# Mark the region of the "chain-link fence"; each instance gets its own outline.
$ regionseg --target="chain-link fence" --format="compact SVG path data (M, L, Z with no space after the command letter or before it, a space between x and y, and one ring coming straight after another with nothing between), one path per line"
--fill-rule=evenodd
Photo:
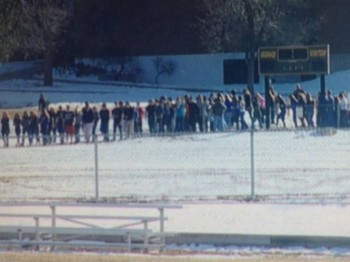
M40 146L35 144L31 146L1 148L0 167L0 183L1 189L0 194L2 199L24 199L28 200L35 199L50 199L89 198L94 197L95 183L94 175L95 171L94 154L94 149L92 145L56 145ZM15 139L14 137L10 137L10 141Z
M146 134L142 137L118 141L102 142L102 137L91 143L38 145L0 148L0 195L3 200L48 200L53 199L102 200L125 199L129 200L204 199L228 199L275 198L279 199L307 197L326 198L333 196L345 198L350 196L350 165L347 159L350 148L349 144L350 132L346 129L288 129L264 131L233 131L213 133L192 133L177 135L172 134L153 136Z

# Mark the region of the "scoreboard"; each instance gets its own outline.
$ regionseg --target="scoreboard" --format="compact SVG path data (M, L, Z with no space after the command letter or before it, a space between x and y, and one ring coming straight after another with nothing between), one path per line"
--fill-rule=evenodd
M316 45L314 46L291 46L269 47L261 47L258 51L258 59L259 75L292 75L325 74L330 74L330 64L329 45Z

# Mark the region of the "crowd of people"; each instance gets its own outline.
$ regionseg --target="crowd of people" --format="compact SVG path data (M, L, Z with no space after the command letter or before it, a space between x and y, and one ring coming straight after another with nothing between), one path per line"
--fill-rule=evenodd
M116 101L113 108L109 109L105 102L98 108L87 103L81 109L77 107L73 109L69 104L64 107L60 104L57 109L49 105L43 94L41 94L38 103L38 110L24 111L22 115L16 113L12 121L16 137L16 146L39 144L45 145L54 143L65 144L80 143L82 134L86 143L94 141L99 131L105 142L111 141L127 139L138 137L142 137L143 133L144 122L147 122L149 132L152 136L167 133L196 132L218 132L228 130L244 130L250 128L265 128L266 118L277 127L281 124L286 129L286 117L287 111L291 112L294 127L336 126L345 127L349 126L349 105L346 92L342 92L334 98L329 90L324 96L319 95L316 100L298 84L287 100L270 86L268 96L263 96L258 93L252 94L246 87L240 95L234 90L228 93L213 93L208 96L200 95L194 98L189 95L179 96L174 100L163 96L158 99L150 99L144 108L138 101L134 107L130 102ZM8 112L3 112L1 119L1 131L4 147L9 147L10 119Z

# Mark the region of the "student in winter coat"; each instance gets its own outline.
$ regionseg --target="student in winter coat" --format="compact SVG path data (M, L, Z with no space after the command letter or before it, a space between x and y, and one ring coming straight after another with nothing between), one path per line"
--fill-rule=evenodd
M82 124L82 114L78 106L77 108L76 106L74 114L75 121L74 125L75 137L75 143L79 143L80 141L80 131Z
M219 131L224 131L224 116L226 109L226 107L219 97L218 97L214 99L214 104L212 107L212 112L214 119L214 123L213 130L214 132Z
M21 125L22 123L21 119L19 115L19 113L15 113L14 119L13 120L13 124L15 128L15 132L17 140L16 146L19 146L20 144Z
M95 105L92 109L93 115L93 123L92 132L93 140L94 142L96 138L97 140L96 134L96 130L98 123L100 119L99 114L97 110L97 108Z
M306 100L305 111L305 115L306 121L308 125L308 127L314 127L314 123L313 119L314 115L315 103L310 93L306 93ZM346 114L345 114L346 116L348 115Z
M276 126L278 126L279 120L281 120L283 124L283 127L286 128L285 118L286 112L286 103L284 99L281 95L279 95L276 97L276 101L279 107L279 112L277 116Z
M41 114L41 113L43 110L48 108L48 101L45 99L44 94L41 93L39 97L38 104L38 110L40 114Z
M71 109L69 105L67 105L64 114L64 127L66 135L66 140L72 144L75 133L74 128L74 111L72 110Z
M232 126L233 128L236 124L236 129L239 130L239 126L240 112L240 108L238 100L238 98L235 91L232 91L232 109L233 113L232 122Z
M29 144L32 145L34 137L36 138L37 145L38 144L40 144L39 131L39 120L36 113L33 111L31 111L30 114L30 118L29 133L28 131L29 137Z
M187 116L188 116L189 129L191 129L188 131L195 132L196 132L196 126L199 119L199 109L197 105L192 99L192 97L189 97L188 108Z
M116 139L116 133L118 128L119 133L119 137L121 141L123 138L123 125L122 127L123 122L124 106L122 101L117 102L116 100L115 105L115 106L112 111L113 123L113 141L117 140Z
M208 130L208 111L209 107L205 96L201 95L197 97L197 104L199 111L199 128L201 132L207 132Z
M143 129L143 120L145 113L144 109L140 106L140 102L137 102L135 112L137 113L137 117L136 119L134 118L135 121L134 126L135 132L138 136L142 137Z
M132 138L133 132L134 113L134 108L129 104L131 103L127 102L125 103L124 114L125 132L125 139Z
M244 100L240 95L238 98L238 104L240 112L240 116L241 130L244 130L248 128L248 125L245 120L245 116L246 108Z
M290 101L290 107L292 111L292 117L294 125L295 129L296 128L298 127L297 116L298 99L292 94L291 93L289 97Z
M28 139L30 139L29 137L29 133L30 119L29 115L27 111L24 111L23 114L21 121L22 129L22 141L21 145L24 146L25 141L25 137L27 133Z
M88 102L85 102L85 106L82 110L82 123L83 131L86 143L89 143L92 135L92 133L94 122L94 115L93 111Z
M178 97L176 100L175 117L175 132L184 132L184 124L186 112L186 110L183 98L182 97Z
M165 100L161 99L157 102L156 100L155 114L156 118L156 132L159 133L163 133L164 131L164 118L163 120L164 114L164 101Z
M49 137L50 143L56 143L56 139L57 123L57 115L55 109L51 107L49 110Z
M148 104L146 108L146 116L148 120L149 132L152 134L156 133L156 118L155 111L156 107L155 102L153 99L151 99Z
M108 142L109 140L109 124L110 112L106 105L106 103L103 103L100 111L99 114L101 121L100 126L100 130L103 136L103 140L104 142Z
M265 97L263 97L260 93L256 93L256 96L257 102L259 106L262 116L262 120L264 121L264 119L266 112L266 104Z
M9 120L10 122L9 116L7 112L3 112L1 120L1 129L2 139L5 147L8 147L9 145L9 141L10 127Z
M60 104L56 113L57 121L57 131L59 135L60 139L60 143L63 144L64 144L64 137L65 131L64 129L65 113L63 110L61 105Z
M245 107L245 111L248 112L250 119L252 119L253 118L252 113L252 97L251 93L248 88L245 88L243 92L243 98Z
M267 115L269 112L270 116L270 120L273 125L275 122L276 109L277 105L276 100L276 95L277 95L275 90L273 86L271 86L269 87L268 98L267 103L268 107L266 111Z
M41 115L39 119L40 128L40 132L42 137L42 141L44 146L48 144L49 140L49 115L46 109L43 109Z
M232 124L233 114L232 100L230 96L231 95L226 94L225 97L225 105L227 109L226 108L225 115L225 122L228 128L232 128L233 122Z
M164 104L163 119L163 123L166 129L166 132L170 133L173 132L173 124L174 114L174 110L170 101L166 101Z
M261 108L258 102L258 98L255 96L252 100L253 112L252 127L255 128L255 123L257 120L260 128L261 130L263 127L263 118Z

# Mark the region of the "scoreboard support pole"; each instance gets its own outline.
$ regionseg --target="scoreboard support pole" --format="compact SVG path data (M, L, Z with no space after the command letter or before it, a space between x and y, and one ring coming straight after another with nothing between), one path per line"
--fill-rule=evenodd
M320 77L320 88L321 96L324 97L326 93L326 87L325 78L325 74L322 74Z
M317 126L320 127L325 127L325 120L324 122L325 116L325 103L326 89L325 74L321 74L323 75L320 75L320 94L318 103L319 103L318 107L317 108L318 110L317 115L318 113L317 120Z
M265 113L266 129L269 129L270 127L270 119L271 103L270 99L269 94L270 81L269 76L265 75L264 79L265 85Z

